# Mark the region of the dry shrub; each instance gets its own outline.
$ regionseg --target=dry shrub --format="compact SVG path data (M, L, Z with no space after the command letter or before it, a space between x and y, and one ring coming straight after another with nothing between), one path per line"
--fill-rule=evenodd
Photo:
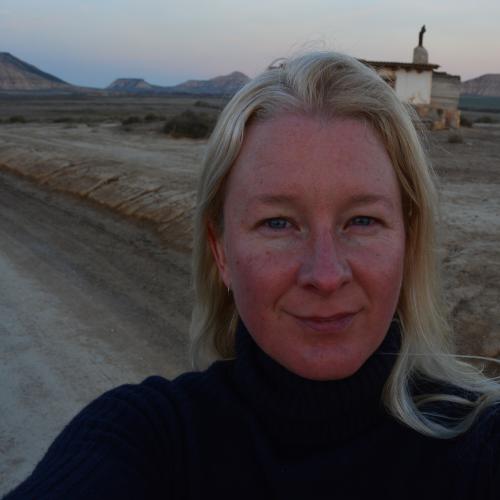
M162 117L154 113L150 112L151 113L147 113L144 117L144 122L152 122L157 121L162 119Z
M222 107L218 104L212 103L205 101L201 100L197 100L194 104L195 107L202 107L212 109L216 109L220 110L221 108Z
M74 119L70 117L59 117L54 119L53 118L53 123L73 123L74 121Z
M472 127L473 123L470 119L464 116L461 116L460 119L460 126L469 128Z
M457 130L451 130L448 135L448 140L447 138L448 143L463 143L464 141L462 134Z
M177 115L176 115L167 121L164 126L163 131L173 137L186 137L198 139L208 137L214 128L216 122L216 118L207 113L197 113L187 110Z
M27 121L25 117L21 115L14 115L16 116L11 116L9 120L10 123L26 123Z
M486 123L488 124L495 123L498 121L496 120L490 116L486 115L483 116L481 116L476 119L475 119L474 123Z
M122 125L125 126L142 122L141 118L138 116L132 115L134 116L130 116L122 120Z

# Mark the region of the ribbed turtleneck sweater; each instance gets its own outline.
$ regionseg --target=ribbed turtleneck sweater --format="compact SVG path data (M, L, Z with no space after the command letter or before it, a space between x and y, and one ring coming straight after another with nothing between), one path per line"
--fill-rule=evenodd
M340 380L322 382L305 379L287 370L259 349L241 322L236 335L237 362L235 364L234 379L240 393L246 400L265 430L280 442L289 445L323 445L346 441L362 432L380 418L383 413L381 398L383 387L395 362L399 347L399 328L393 323L381 346L352 377Z
M500 499L500 414L493 409L483 415L466 434L451 440L426 437L400 423L388 414L381 401L384 386L393 367L399 347L399 330L394 322L380 347L353 376L337 381L311 381L291 373L268 356L257 346L241 322L236 333L236 356L234 360L216 362L207 371L187 373L171 381L155 375L136 385L124 385L104 394L81 411L60 434L30 477L4 500L154 499L358 499L372 497L388 499Z

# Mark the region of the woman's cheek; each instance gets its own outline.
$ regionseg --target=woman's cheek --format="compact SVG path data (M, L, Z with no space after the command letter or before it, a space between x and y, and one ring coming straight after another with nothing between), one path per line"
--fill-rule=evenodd
M353 244L344 247L349 254L354 258L362 259L366 262L374 264L378 263L384 267L388 266L390 267L396 265L401 259L404 254L404 250L405 246L404 239L399 238L397 234L388 236L375 238L361 238Z
M351 255L349 260L356 275L362 279L372 276L372 280L376 277L379 284L388 283L392 286L388 287L392 289L397 282L401 282L402 278L404 263L404 242L397 239L381 242L377 242L371 245L361 246L351 251Z
M283 286L290 286L296 269L297 253L281 248L264 248L260 245L253 247L250 245L242 245L237 253L233 261L233 275L238 283L234 282L234 286L242 293L257 299Z

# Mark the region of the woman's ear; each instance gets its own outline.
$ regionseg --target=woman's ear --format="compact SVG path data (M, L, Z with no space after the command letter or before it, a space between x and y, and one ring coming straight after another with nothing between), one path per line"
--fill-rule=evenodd
M224 247L223 236L218 237L217 232L214 227L212 222L209 222L207 228L209 244L221 278L227 288L230 288L230 282L227 261L226 253Z

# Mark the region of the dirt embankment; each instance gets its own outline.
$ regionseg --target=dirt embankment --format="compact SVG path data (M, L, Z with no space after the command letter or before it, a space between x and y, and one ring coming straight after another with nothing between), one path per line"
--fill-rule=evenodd
M197 174L205 146L205 141L170 139L152 133L126 134L116 125L75 126L27 124L23 125L1 125L0 130L0 167L16 173L54 189L74 194L129 217L151 222L165 242L177 250L189 251L191 247L191 226ZM433 133L430 137L430 155L441 180L440 252L443 259L443 272L447 298L460 352L497 357L500 353L500 129L462 129L464 143L449 143L447 131Z
M466 354L478 354L490 357L500 357L500 129L496 128L462 129L464 143L447 143L448 132L431 134L431 158L441 180L441 215L440 234L444 284L452 323L456 332L459 352Z
M183 251L189 251L191 247L191 222L195 196L196 174L205 146L205 142L186 139L169 140L154 134L141 136L122 133L120 127L78 125L74 127L48 124L31 124L27 125L3 125L0 129L0 168L17 174L53 189L75 195L131 218L152 223L162 238L173 248Z

